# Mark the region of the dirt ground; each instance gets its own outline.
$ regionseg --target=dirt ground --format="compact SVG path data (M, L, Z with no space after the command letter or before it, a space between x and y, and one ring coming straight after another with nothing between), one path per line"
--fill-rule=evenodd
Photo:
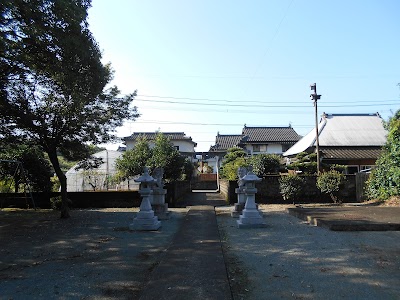
M134 215L135 209L103 209L99 210L71 210L71 218L66 220L59 219L59 212L50 211L16 210L0 210L0 238L1 242L0 259L0 299L135 299L149 275L170 242L187 210L183 209L173 209L170 220L163 223L161 230L152 232L132 232L127 229Z
M230 216L229 211L223 208L217 209L219 226L224 251L229 263L227 267L235 300L244 299L252 300L261 299L384 299L400 299L400 232L396 231L384 232L335 232L324 228L313 226L287 213L286 209L293 205L259 205L264 214L264 220L267 224L267 228L237 229L236 220Z
M162 230L151 232L132 232L127 229L137 209L119 209L73 210L69 220L59 220L59 212L48 210L12 210L0 210L0 299L136 299L155 266L159 263L186 214L188 209L171 209L171 219L162 223ZM290 205L260 205L268 226L262 229L237 229L235 220L229 216L229 207L217 209L217 217L234 299L400 299L400 232L334 232L310 225L284 212Z

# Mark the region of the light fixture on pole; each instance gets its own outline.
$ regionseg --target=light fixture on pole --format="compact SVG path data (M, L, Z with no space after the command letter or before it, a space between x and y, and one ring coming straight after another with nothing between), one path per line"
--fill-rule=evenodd
M310 87L313 92L310 96L311 100L314 101L315 113L316 139L316 143L317 163L317 174L321 173L320 172L320 161L319 142L318 122L318 117L317 102L321 97L321 95L318 95L317 92L316 83L314 83L310 85Z

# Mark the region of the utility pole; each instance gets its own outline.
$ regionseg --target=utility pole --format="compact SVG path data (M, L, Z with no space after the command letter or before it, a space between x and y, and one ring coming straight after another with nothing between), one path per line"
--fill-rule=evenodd
M311 100L315 101L314 102L315 112L315 118L316 138L316 143L317 163L317 173L319 176L320 172L320 159L319 144L319 140L318 121L318 117L317 102L321 97L321 95L318 95L317 92L316 83L314 83L310 85L310 87L313 92L310 96Z

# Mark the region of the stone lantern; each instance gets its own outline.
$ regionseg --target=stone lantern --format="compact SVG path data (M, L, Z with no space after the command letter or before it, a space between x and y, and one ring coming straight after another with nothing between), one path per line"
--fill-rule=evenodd
M238 228L250 228L265 227L266 225L260 212L257 208L255 201L255 194L257 193L257 189L254 184L262 180L251 171L249 171L242 179L244 186L244 191L246 195L246 203L241 215L237 221Z
M153 170L152 175L155 181L152 185L152 193L150 201L153 210L155 214L159 220L164 220L169 219L170 212L168 210L168 205L165 201L165 195L167 194L167 190L164 187L164 183L162 179L164 172L163 168L157 168Z
M241 214L244 208L246 201L246 196L244 190L244 185L243 178L247 173L247 169L244 167L239 167L238 172L238 188L235 189L235 193L237 194L237 201L234 205L233 211L231 212L231 216L235 218L238 218Z
M155 179L149 175L147 167L144 167L144 173L137 179L135 179L135 182L140 182L140 188L139 193L142 197L141 206L140 204L140 209L133 221L129 226L130 230L157 230L161 227L161 223L155 215L154 217L154 212L151 207L150 198L152 191L151 187L155 184Z

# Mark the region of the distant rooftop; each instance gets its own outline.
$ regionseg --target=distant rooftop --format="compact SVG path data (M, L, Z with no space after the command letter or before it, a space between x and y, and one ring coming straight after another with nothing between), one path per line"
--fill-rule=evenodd
M272 143L285 144L292 144L298 141L300 138L299 136L292 127L248 127L245 125L242 131L242 135L221 135L218 133L216 137L215 145L210 147L210 152L225 151L233 147L240 147L246 144L268 144Z
M129 141L133 141L139 138L140 137L145 137L148 141L154 140L159 132L135 132L130 135L130 136L122 138L124 139L122 140ZM181 140L185 140L191 142L196 145L198 145L194 142L193 142L191 137L186 135L184 132L161 132L161 133L172 141Z
M210 152L223 151L225 151L229 149L234 147L238 147L241 143L241 141L243 137L242 135L219 135L219 133L216 137L215 145L210 147Z
M358 146L367 147L381 147L385 144L387 132L383 126L383 121L378 113L366 114L325 114L324 112L318 126L319 134L319 143L320 147L360 147ZM295 155L308 149L316 146L316 137L315 128L283 154L285 156Z
M299 136L293 128L289 126L290 127L249 127L245 126L242 131L242 135L246 136L245 141L248 143L260 142L265 143L293 143L297 142L300 138Z

